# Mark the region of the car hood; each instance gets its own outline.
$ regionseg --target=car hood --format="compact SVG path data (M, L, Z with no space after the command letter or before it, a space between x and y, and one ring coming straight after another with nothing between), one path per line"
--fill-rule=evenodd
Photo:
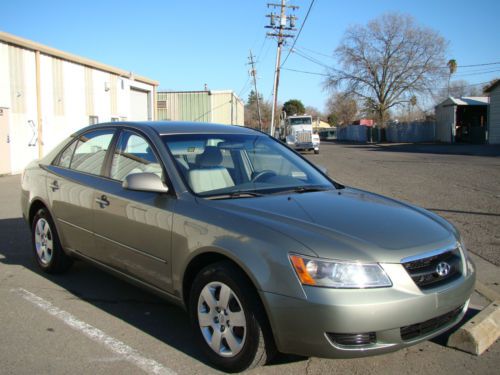
M457 234L453 226L438 216L425 210L375 194L350 188L340 190L274 195L255 198L249 198L209 201L220 209L229 213L245 217L251 221L269 227L298 241L321 257L333 259L378 262L399 263L403 258L438 249L456 246Z

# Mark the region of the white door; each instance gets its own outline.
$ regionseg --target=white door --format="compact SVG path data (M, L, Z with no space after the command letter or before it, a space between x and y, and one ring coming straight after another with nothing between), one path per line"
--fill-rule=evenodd
M149 120L149 113L148 92L131 88L130 93L131 108L130 111L130 121L145 121Z
M0 108L0 175L5 174L11 173L11 165L10 146L9 123L9 110L4 108Z

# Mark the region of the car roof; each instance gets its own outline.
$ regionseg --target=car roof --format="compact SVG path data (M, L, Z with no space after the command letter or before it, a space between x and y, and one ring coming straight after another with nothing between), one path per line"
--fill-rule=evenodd
M117 126L131 127L141 130L148 128L153 130L160 135L177 134L246 134L253 135L260 134L260 132L250 128L246 128L242 126L217 124L210 123L194 122L168 121L143 121L139 122L131 121L127 121L123 122L118 122L102 123L89 126L84 130L97 129L102 127Z

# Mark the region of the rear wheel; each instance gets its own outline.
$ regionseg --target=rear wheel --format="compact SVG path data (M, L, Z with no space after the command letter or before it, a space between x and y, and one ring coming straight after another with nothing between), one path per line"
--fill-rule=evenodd
M194 280L191 290L189 302L190 317L195 335L205 354L212 363L222 370L229 372L237 372L265 364L275 352L274 346L264 311L255 290L246 277L242 275L240 270L228 262L220 262L208 266L201 271Z
M35 258L38 264L45 272L52 273L61 273L67 270L72 264L72 260L69 256L65 254L61 246L57 232L51 216L45 208L41 208L35 215L32 224L32 241Z

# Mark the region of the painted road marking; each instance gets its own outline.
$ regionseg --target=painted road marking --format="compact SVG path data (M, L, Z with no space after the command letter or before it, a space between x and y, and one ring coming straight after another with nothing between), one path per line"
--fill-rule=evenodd
M104 332L77 318L71 314L55 306L50 302L22 288L11 289L11 292L18 294L27 301L35 305L49 314L61 320L67 325L76 330L82 333L91 339L103 345L113 352L117 354L127 361L135 365L150 374L169 375L176 375L176 372L166 367L152 359L147 358L143 356L136 350L122 342L108 335Z

